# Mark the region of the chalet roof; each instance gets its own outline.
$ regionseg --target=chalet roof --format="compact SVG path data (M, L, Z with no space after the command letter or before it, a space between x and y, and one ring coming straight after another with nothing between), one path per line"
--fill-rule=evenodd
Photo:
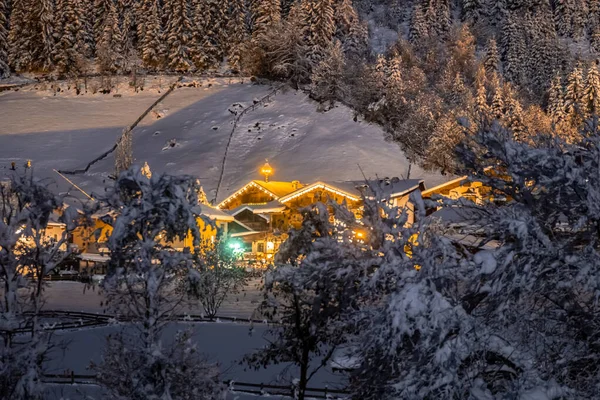
M228 211L228 215L235 216L244 210L248 210L255 214L271 213L280 212L285 210L285 206L277 200L272 201L267 203L261 204L243 204L233 209Z
M484 211L474 206L470 207L469 205L462 207L444 207L429 215L428 218L439 221L446 224L471 226L475 227L480 220L481 222Z
M221 210L216 208L209 205L204 205L204 203L201 207L201 214L209 218L219 221L226 221L230 222L235 220L233 216Z
M358 188L367 189L372 193L372 189L381 190L383 197L395 198L403 196L419 188L424 182L422 179L410 179L388 178L383 179L362 181L356 181L355 183Z
M464 184L468 181L468 176L462 176L453 179L431 188L426 190L421 193L424 198L430 197L437 192L446 190L450 190L460 186Z
M417 179L401 180L397 178L388 179L368 180L346 181L319 181L304 187L290 194L279 199L280 203L284 203L303 194L319 188L331 191L355 201L359 201L365 191L372 192L372 189L380 188L384 197L388 197L393 198L403 196L408 193L419 188L422 184L423 180Z
M277 201L279 198L295 191L296 190L304 186L297 181L292 182L278 181L273 181L267 182L259 180L252 180L241 188L220 202L217 207L222 208L234 198L240 195L250 187L255 187L272 196Z
M295 191L303 186L297 182L273 181L266 182L259 180L253 180L254 183L262 187L274 195L278 198L285 196Z

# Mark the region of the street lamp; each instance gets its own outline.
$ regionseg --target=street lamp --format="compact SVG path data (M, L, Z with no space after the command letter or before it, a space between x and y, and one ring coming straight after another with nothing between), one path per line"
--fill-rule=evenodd
M272 167L269 164L267 159L265 163L260 170L261 174L265 176L265 182L269 182L268 181L269 176L273 174L274 171Z

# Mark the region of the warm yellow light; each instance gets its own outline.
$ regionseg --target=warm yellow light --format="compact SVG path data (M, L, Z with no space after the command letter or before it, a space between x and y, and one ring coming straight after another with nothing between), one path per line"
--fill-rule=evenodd
M269 176L273 174L274 170L273 169L268 162L267 160L263 166L262 166L260 170L261 174L265 176L265 182L269 182L268 181Z
M266 243L266 247L267 251L273 251L275 247L274 244L274 242L269 241Z

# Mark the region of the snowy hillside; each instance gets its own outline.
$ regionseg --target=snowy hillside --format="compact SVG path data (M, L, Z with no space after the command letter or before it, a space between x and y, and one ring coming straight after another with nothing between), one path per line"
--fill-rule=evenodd
M408 169L408 162L396 144L385 142L383 132L379 127L362 122L353 122L351 111L342 106L325 113L316 112L316 104L301 92L290 91L277 93L271 101L243 116L232 138L219 197L223 198L248 180L258 178L258 168L267 157L275 169L274 179L309 181L321 179L334 180L362 179L360 167L368 177L404 176ZM52 169L79 169L113 145L123 127L135 120L159 95L147 93L121 98L91 96L71 97L45 97L34 93L12 92L0 97L0 168L7 168L13 160L20 166L28 159L32 160L38 174L53 178L64 191L69 187ZM184 173L199 177L209 197L214 194L235 114L272 91L273 87L214 80L198 88L179 88L156 108L161 119L153 112L133 131L134 157L139 164L146 161L154 172ZM102 191L103 183L113 171L114 159L110 156L92 167L86 175L68 176L88 192ZM423 177L428 186L446 180L443 176L425 173L414 166L410 178ZM23 118L22 110L27 110L31 117Z

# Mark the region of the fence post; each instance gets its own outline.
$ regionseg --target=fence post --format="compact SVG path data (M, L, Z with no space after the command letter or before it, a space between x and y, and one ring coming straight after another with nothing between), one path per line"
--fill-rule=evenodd
M73 385L75 382L74 372L75 371L71 370L71 384Z

